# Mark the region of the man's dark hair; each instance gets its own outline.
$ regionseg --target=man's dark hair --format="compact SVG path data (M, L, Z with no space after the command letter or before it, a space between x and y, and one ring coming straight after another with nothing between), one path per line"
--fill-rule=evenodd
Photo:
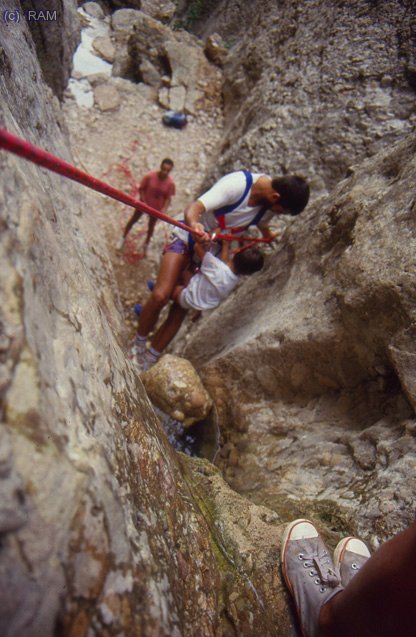
M173 167L174 165L174 163L172 159L168 158L164 158L161 163L161 167L163 164L167 164Z
M253 248L249 248L236 253L233 258L233 263L237 274L241 275L245 275L252 274L258 271L263 268L264 262L264 258L262 254L258 249Z
M296 215L302 212L308 203L310 193L308 184L304 178L296 175L281 177L276 177L272 179L272 188L279 193L280 197L279 203L290 212L291 215Z

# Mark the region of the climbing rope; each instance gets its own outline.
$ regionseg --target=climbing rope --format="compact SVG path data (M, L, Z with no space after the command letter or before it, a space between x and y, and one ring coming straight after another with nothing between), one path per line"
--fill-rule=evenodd
M120 202L132 207L193 234L199 236L203 236L203 232L195 230L186 224L171 217L151 207L140 200L119 190L79 169L43 149L15 136L6 130L0 128L0 149L10 152L62 176L77 182ZM217 234L216 239L230 241L248 241L252 244L261 243L270 243L273 238L258 238L239 236L228 234ZM243 249L249 246L243 246Z
M180 228L199 236L203 236L202 232L194 230L189 226L149 206L142 201L133 197L86 173L48 152L28 142L13 135L4 129L0 129L0 148L13 153L23 158L60 175L82 184L107 196Z

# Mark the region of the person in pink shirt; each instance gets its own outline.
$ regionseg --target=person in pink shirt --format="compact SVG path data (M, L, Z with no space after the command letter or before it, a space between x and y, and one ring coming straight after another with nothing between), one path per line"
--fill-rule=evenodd
M143 202L161 212L166 213L172 198L175 194L175 183L169 175L174 165L173 160L166 158L162 161L158 171L150 171L143 177L140 183L139 190L140 198ZM133 226L141 217L143 213L140 210L136 209L126 225L122 237L117 245L117 250L122 250L125 239ZM157 220L156 218L149 216L147 232L143 250L145 256L146 255L148 246L152 237Z

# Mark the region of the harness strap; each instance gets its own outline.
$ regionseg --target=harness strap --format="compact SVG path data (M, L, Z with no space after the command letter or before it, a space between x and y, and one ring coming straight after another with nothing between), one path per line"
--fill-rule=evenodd
M245 226L245 229L252 225L258 225L259 221L260 222L264 215L267 211L269 209L268 206L263 206L262 208L255 217L250 223L249 225Z
M253 183L252 173L248 171L243 170L246 180L246 185L242 196L235 202L231 204L222 207L214 211L214 214L217 219L220 228L223 229L226 227L225 222L225 215L233 211L243 202L251 188Z

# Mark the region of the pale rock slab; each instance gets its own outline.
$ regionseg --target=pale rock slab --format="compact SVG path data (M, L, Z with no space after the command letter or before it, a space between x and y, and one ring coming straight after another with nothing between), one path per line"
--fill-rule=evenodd
M115 47L110 37L105 37L99 36L93 40L92 45L97 54L109 63L113 63L115 58Z
M104 112L118 110L120 103L121 99L119 94L116 88L107 83L105 84L99 84L94 87L94 102L98 109Z

